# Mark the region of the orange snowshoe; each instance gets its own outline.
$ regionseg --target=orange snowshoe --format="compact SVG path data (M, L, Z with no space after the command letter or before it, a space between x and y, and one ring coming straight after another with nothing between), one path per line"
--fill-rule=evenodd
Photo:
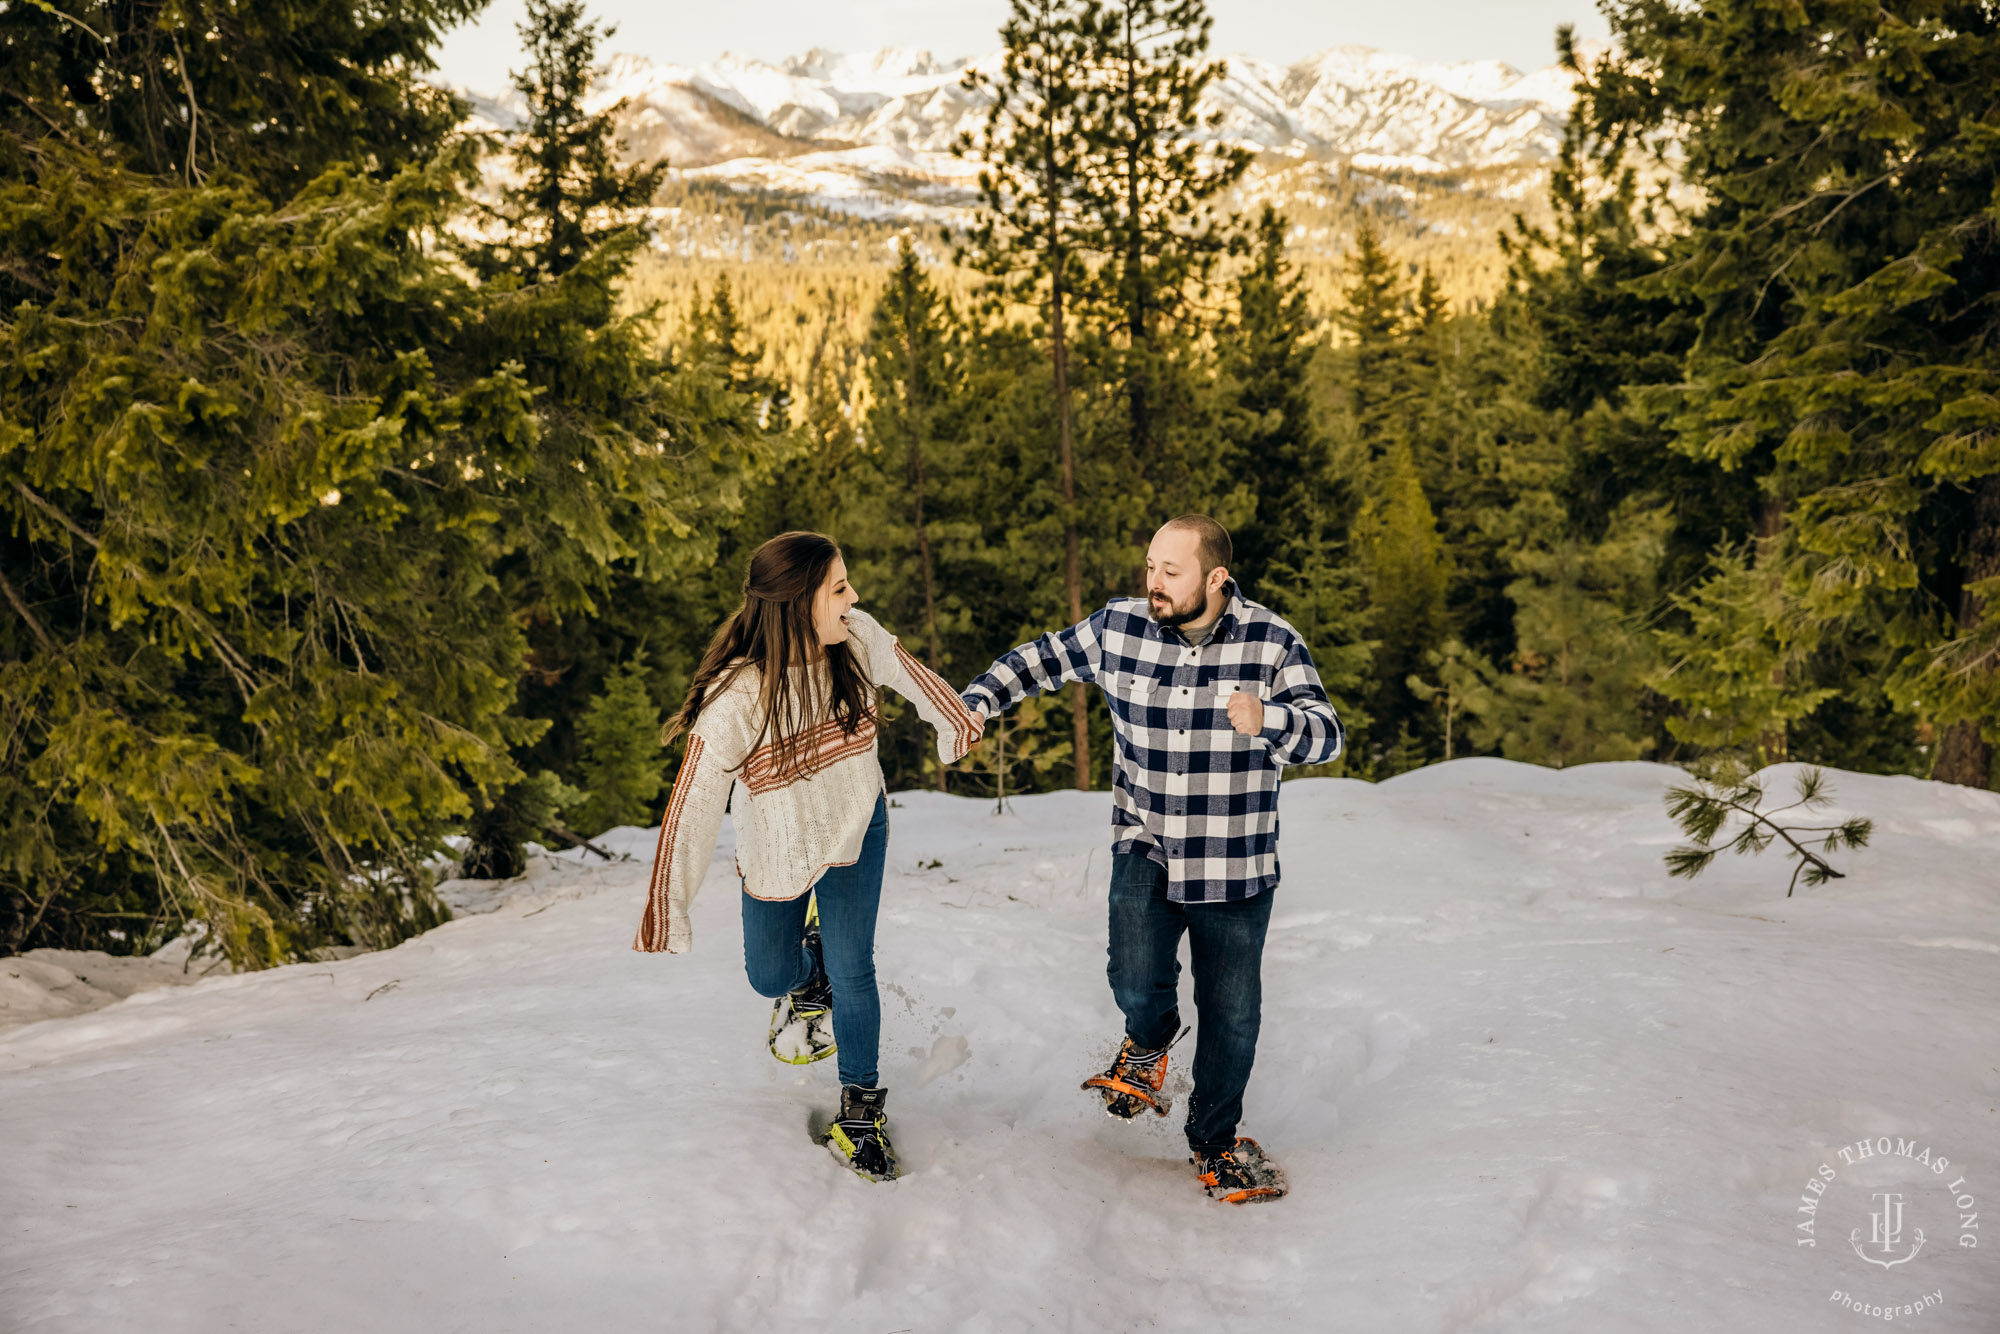
M1163 1092L1168 1065L1168 1054L1173 1044L1150 1051L1137 1048L1129 1037L1123 1040L1117 1057L1106 1071L1083 1082L1082 1089L1096 1091L1103 1097L1108 1115L1130 1121L1148 1109L1163 1117L1171 1110L1172 1099Z
M1189 1159L1197 1168L1198 1177L1209 1197L1233 1204L1271 1201L1282 1197L1288 1191L1284 1174L1251 1137L1238 1137L1230 1149L1196 1154Z

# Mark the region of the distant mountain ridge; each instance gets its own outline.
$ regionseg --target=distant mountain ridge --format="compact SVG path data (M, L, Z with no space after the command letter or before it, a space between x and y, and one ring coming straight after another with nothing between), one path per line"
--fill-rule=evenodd
M775 63L729 56L699 67L655 63L639 55L617 54L602 67L592 101L599 106L627 99L623 130L633 156L666 157L678 169L714 168L739 158L771 159L864 148L887 150L899 160L946 155L957 136L983 119L987 101L960 86L967 67L998 70L999 54L942 62L927 51L890 48L851 54L817 48ZM1525 74L1498 60L1441 64L1345 45L1286 66L1243 55L1227 57L1227 74L1208 89L1204 109L1220 114L1218 137L1271 153L1333 155L1362 165L1436 171L1547 162L1554 154L1571 98L1571 76L1555 67ZM475 96L477 115L504 126L519 118L518 102ZM936 162L931 170L954 176L959 172Z

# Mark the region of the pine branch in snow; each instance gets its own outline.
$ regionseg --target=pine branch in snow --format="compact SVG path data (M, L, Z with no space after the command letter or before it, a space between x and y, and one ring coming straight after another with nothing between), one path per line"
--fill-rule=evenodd
M1778 817L1795 810L1814 811L1824 807L1832 798L1822 769L1803 767L1795 777L1796 801L1767 810L1760 809L1765 795L1760 779L1737 766L1697 777L1693 785L1668 789L1666 809L1692 843L1670 850L1664 858L1671 876L1692 878L1703 871L1720 851L1728 850L1740 855L1758 855L1780 838L1787 846L1787 859L1795 862L1785 895L1790 898L1801 879L1809 888L1845 876L1819 854L1864 848L1872 832L1872 820L1857 816L1832 826L1783 823ZM1716 841L1733 817L1741 817L1737 832L1723 844Z

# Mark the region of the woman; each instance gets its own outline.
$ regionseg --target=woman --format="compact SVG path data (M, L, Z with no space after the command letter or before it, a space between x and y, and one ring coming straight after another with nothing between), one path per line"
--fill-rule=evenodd
M684 703L663 734L663 744L686 732L687 749L666 809L646 907L634 948L681 953L692 945L688 913L709 863L733 790L746 969L755 990L779 1001L779 1022L811 1016L830 1002L842 1098L825 1140L856 1171L877 1181L894 1178L897 1166L884 1121L886 1090L878 1085L879 1004L873 966L873 945L887 837L885 784L876 751L876 691L885 685L910 701L935 730L941 761L953 763L971 749L980 729L955 692L856 604L839 549L819 533L791 532L772 538L752 553L742 604L718 630L704 655ZM808 925L808 897L816 901L817 930Z

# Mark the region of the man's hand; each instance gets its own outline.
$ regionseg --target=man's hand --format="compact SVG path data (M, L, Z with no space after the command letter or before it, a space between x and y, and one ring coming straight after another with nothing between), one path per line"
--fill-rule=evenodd
M1231 695L1228 701L1227 710L1231 724L1238 733L1247 737L1257 737L1263 729L1264 703L1256 694L1246 690L1239 690Z
M987 721L984 713L976 709L970 709L969 712L974 724L974 736L975 742L983 737L983 732Z

